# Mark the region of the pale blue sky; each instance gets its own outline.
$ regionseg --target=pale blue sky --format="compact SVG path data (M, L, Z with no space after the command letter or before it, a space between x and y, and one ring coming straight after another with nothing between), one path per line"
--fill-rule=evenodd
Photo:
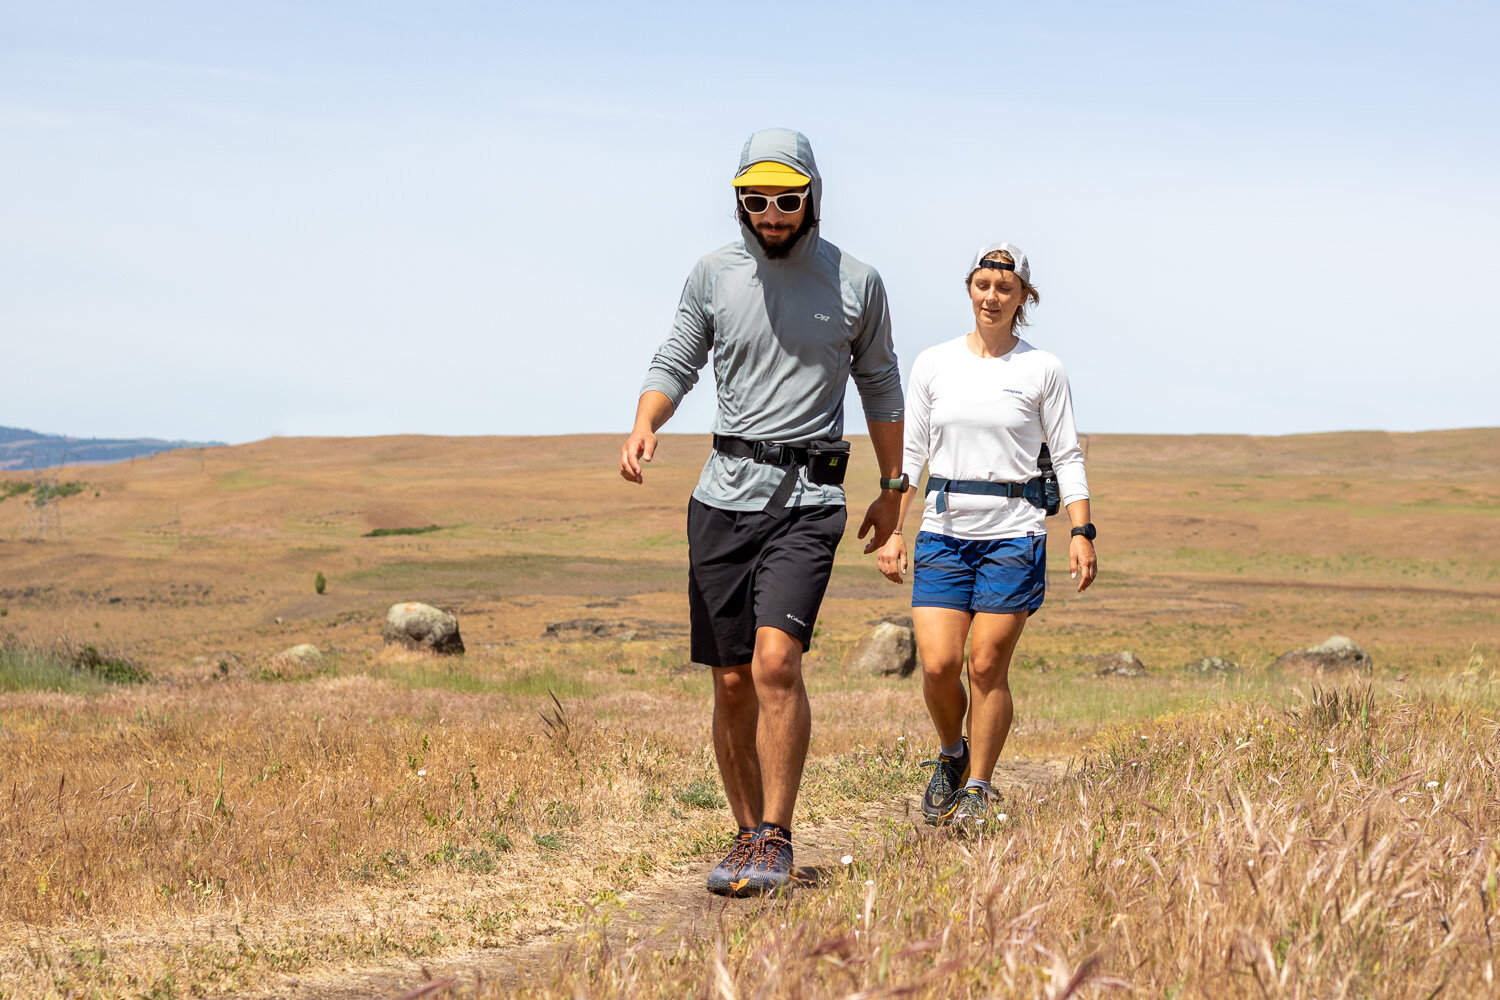
M975 246L1004 238L1027 249L1043 299L1028 339L1064 358L1084 432L1293 432L1361 428L1400 430L1499 424L1500 322L1492 272L1500 260L1500 15L1483 3L973 4L933 13L905 3L761 4L750 17L705 4L620 4L0 2L0 424L75 435L250 440L273 434L625 432L641 379L695 258L736 237L728 185L743 138L758 126L794 126L809 135L825 178L824 235L885 275L904 370L922 349L970 328L962 271ZM667 429L703 431L712 413L708 376Z

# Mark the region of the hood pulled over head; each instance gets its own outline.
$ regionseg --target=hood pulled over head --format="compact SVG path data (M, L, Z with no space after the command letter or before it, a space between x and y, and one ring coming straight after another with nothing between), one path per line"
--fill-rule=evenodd
M808 138L799 132L783 128L769 128L753 132L744 144L735 174L739 176L754 164L765 161L783 164L810 178L810 197L814 216L820 218L821 180Z
M735 172L736 179L757 163L777 163L808 178L808 216L807 229L785 255L787 259L799 259L817 243L817 223L822 217L823 179L817 172L817 160L813 160L813 146L802 133L787 129L761 129L751 133L739 155L739 165ZM760 237L747 223L747 218L739 209L739 229L745 237L745 246L759 243ZM755 253L764 252L757 247Z

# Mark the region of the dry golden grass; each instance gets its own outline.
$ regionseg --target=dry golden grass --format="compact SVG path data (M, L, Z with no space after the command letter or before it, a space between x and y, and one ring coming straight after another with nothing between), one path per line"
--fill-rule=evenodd
M15 649L96 643L149 667L153 681L0 693L0 996L212 995L471 947L502 947L609 912L618 893L719 848L728 826L708 748L708 678L685 669L682 508L704 450L701 438L668 438L643 490L617 481L614 436L552 439L280 440L85 471L93 491L63 501L63 540L26 541L18 502L0 503L0 620ZM1495 820L1493 788L1480 781L1499 701L1492 675L1500 584L1500 430L1419 435L1321 435L1282 439L1094 437L1089 454L1104 576L1086 595L1072 595L1054 550L1048 603L1027 629L1012 676L1019 713L1006 758L1089 758L1066 798L1018 799L1003 836L960 845L897 826L871 841L846 880L657 951L624 949L594 923L556 991L632 995L838 995L915 985L916 995L1050 992L1097 953L1086 994L1118 979L1145 995L1320 995L1413 995L1450 958L1457 988L1485 975L1477 883L1494 906L1481 856ZM846 676L840 655L876 617L905 609L908 592L883 583L852 540L843 547L807 669L816 729L798 822L829 820L917 794L932 735L915 681ZM1374 653L1379 697L1368 723L1290 723L1312 679L1268 670L1277 653L1343 632ZM443 662L377 648L385 607L412 598L457 608L470 654ZM547 622L581 615L623 622L639 634L621 642L544 638ZM1096 679L1076 656L1132 648L1153 668L1148 680ZM1418 815L1400 774L1438 766L1442 809ZM323 648L328 662L304 670L272 662L277 651L306 641ZM1177 668L1204 655L1227 655L1246 669L1208 679ZM415 536L363 537L372 527L446 526ZM1367 853L1384 842L1386 868L1366 878ZM1459 931L1433 939L1431 907ZM557 694L570 726L543 724ZM557 487L547 505L535 502L537 480ZM855 508L870 499L856 469Z
M896 824L826 889L775 902L702 938L621 941L601 918L550 983L521 991L523 997L822 997L1143 996L1232 998L1493 996L1500 909L1500 804L1495 717L1447 702L1354 686L1314 692L1309 703L1288 714L1251 704L1103 732L1080 774L1036 795L1012 794L980 838L965 841Z

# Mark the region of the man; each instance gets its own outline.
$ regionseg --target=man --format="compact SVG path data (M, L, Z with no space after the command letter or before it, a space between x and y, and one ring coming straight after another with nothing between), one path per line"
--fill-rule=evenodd
M860 393L883 487L867 512L857 536L874 533L864 552L872 552L889 538L899 512L903 401L884 288L876 271L819 237L821 181L807 138L788 129L756 131L745 144L734 180L742 238L701 258L687 280L670 335L654 357L641 392L633 430L621 450L621 475L642 483L641 463L653 459L659 430L695 382L712 351L718 398L714 445L689 504L691 653L693 660L714 668L714 746L727 797L739 828L726 858L707 876L710 892L744 895L778 890L793 880L792 816L810 736L810 709L801 671L846 519L841 481L848 455L823 444L843 437L843 396L851 373Z

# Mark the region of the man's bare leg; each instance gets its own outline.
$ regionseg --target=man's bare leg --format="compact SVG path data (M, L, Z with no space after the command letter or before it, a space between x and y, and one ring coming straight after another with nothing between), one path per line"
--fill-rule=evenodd
M757 750L757 725L760 709L750 663L728 668L713 668L715 698L713 720L713 732L715 751L728 802L738 826L755 828L762 821L764 809L761 770Z
M811 724L810 706L801 671L802 647L801 641L779 628L765 626L757 629L755 651L751 666L755 695L760 707L756 744L759 765L757 777L762 784L764 805L760 820L790 829L810 738Z

